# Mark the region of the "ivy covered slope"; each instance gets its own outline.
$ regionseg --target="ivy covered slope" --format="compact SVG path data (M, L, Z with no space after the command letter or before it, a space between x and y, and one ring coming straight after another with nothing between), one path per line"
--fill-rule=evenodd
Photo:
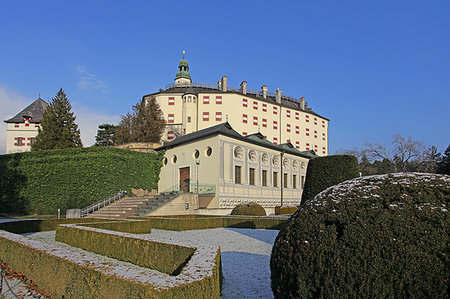
M442 298L447 296L449 276L448 266L449 258L449 231L450 225L448 214L450 195L450 176L444 175L403 173L356 178L326 189L299 209L280 232L274 244L271 259L271 270L272 288L276 298L344 297L349 298Z
M107 197L122 190L130 191L131 187L149 189L156 188L161 165L162 153L156 154L136 152L112 148L101 147L79 148L21 153L0 156L0 213L15 214L56 214L58 207L64 213L67 208L81 208Z

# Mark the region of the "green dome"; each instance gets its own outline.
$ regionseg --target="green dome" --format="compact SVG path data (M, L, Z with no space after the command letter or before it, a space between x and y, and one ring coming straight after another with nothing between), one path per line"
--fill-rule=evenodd
M179 61L179 66L188 66L188 61L184 59L183 59Z
M180 78L184 78L191 79L190 73L187 71L180 71L176 73L176 79Z

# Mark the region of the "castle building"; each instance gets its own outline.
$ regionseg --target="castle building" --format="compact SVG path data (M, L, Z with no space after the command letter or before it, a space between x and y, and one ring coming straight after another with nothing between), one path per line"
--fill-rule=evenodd
M181 190L184 194L158 210L151 215L171 215L187 213L200 214L217 214L224 215L230 213L235 206L243 202L255 202L263 206L268 213L273 213L276 206L287 205L296 206L300 205L305 180L307 165L310 159L318 156L312 151L300 151L291 144L287 143L276 145L265 139L261 133L256 133L243 136L233 129L229 123L226 122L181 136L155 150L164 150L164 156L158 184L158 191L163 194Z
M35 141L43 114L48 105L45 101L39 98L12 118L4 121L7 125L6 154L17 153L22 152L31 151L31 146Z
M155 98L163 112L167 125L161 141L166 142L174 140L176 137L198 131L227 121L240 134L245 136L253 132L259 131L267 140L275 144L290 143L297 149L303 151L314 150L317 155L323 156L328 155L328 130L329 120L313 111L303 97L299 99L284 95L279 88L273 93L268 91L267 85L263 85L259 91L247 89L247 81L242 81L239 88L230 87L227 83L228 79L225 75L216 84L196 83L192 82L188 62L184 57L179 62L179 70L176 74L174 83L167 85L165 89L155 93L146 95L142 98L147 101L151 98Z

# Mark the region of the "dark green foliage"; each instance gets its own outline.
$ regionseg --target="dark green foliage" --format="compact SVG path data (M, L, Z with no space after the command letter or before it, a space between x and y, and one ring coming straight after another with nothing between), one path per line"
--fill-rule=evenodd
M78 126L75 122L74 114L71 110L71 105L67 97L62 88L61 88L49 104L49 105L44 112L41 123L42 131L40 127L35 143L31 146L33 151L39 150L58 149L62 149L76 147L81 147L82 143L80 137L80 133Z
M2 187L0 191L0 213L15 214L31 213L44 214L56 214L58 207L64 215L66 209L75 208L82 208L122 190L131 191L131 187L151 190L157 186L163 153L156 154L135 152L113 148L93 147L61 150L32 152L0 156L0 183Z
M445 151L441 161L438 165L438 173L450 175L450 144Z
M272 289L276 298L432 298L443 298L448 297L449 228L448 214L450 195L450 177L430 174L396 174L359 178L343 183L328 190L302 206L290 219L278 235L273 248L271 258L271 271Z
M132 107L133 111L131 114L127 113L122 119L116 130L116 144L122 144L132 142L159 142L166 124L163 115L163 113L154 97L151 97L148 101L142 100Z
M259 216L266 216L266 212L264 208L260 205L254 202L249 202L251 203L243 203L238 205L232 210L231 215L240 215Z
M96 137L95 138L96 141L95 146L112 146L116 145L115 139L115 134L117 126L116 125L108 124L105 123L100 125L99 126Z
M302 204L311 199L319 193L329 187L342 182L359 176L359 168L357 158L349 155L332 155L334 156L329 156L314 158L309 161L307 169L305 185L302 196Z

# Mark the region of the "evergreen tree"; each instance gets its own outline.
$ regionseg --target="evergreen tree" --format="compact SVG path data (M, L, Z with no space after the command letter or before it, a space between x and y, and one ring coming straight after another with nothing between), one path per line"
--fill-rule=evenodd
M95 146L112 146L116 145L115 140L116 139L115 135L117 126L116 125L108 124L105 123L100 125L97 132L97 136L95 138L96 141Z
M165 120L164 120L162 111L157 103L155 98L151 98L148 102L142 100L133 106L133 110L132 114L128 113L123 117L116 131L116 143L121 144L131 142L159 142L166 124Z
M61 88L49 104L49 105L44 112L41 124L42 129L39 128L36 140L32 147L32 150L60 149L76 147L82 147L82 144L80 136L80 131L75 121L76 118L71 110L71 105L67 97L62 88Z
M441 161L438 166L438 173L450 175L450 144L445 151Z

